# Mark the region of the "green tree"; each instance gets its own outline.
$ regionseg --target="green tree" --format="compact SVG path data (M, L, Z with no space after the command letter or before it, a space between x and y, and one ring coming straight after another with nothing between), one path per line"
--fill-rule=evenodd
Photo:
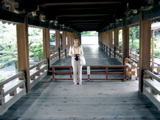
M16 33L16 26L12 24L4 23L0 22L0 61L5 62L10 61L14 61L16 70L18 69L17 62L17 48ZM1 67L7 66L7 64L3 65L5 66L2 65Z
M98 35L98 32L94 31L84 31L80 33L83 35Z
M137 49L139 50L139 26L133 26L135 27L131 27L129 30L129 36L130 44L129 45L130 49L138 50Z
M38 58L38 62L39 61L43 58L43 49L42 34L42 29L38 28L31 27L27 28L29 29L29 54L32 60L33 57L33 59Z

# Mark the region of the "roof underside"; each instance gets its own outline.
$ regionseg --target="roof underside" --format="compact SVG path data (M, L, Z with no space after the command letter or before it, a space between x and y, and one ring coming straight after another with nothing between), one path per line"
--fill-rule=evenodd
M70 0L56 0L58 1L52 0L0 0L4 2L1 3L5 3L5 1L12 1L12 5L15 1L15 4L18 4L18 7L15 8L19 15L20 14L29 14L30 17L36 18L46 22L53 22L56 24L57 20L58 21L58 25L65 26L69 27L76 30L80 32L83 31L98 31L102 29L106 26L111 24L112 23L118 22L132 14L138 14L139 12L154 6L158 3L158 0L92 0L92 2L89 0L76 0L73 2Z

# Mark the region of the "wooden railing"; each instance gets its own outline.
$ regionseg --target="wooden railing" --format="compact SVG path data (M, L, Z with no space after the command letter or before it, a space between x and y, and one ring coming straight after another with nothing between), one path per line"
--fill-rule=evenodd
M55 49L51 51L50 58L50 66L59 59L59 53L58 49Z
M135 80L138 79L138 70L139 70L136 63L130 59L129 58L125 58L124 63L124 64L128 66L126 70L127 75L131 80Z
M144 70L143 79L143 93L156 105L159 110L160 110L160 77L156 75L150 71L148 70Z
M139 54L134 53L130 52L129 54L130 58L134 59L133 60L138 62L139 60Z
M125 82L126 78L126 70L127 66L125 65L121 65L117 66L83 66L82 70L82 74L88 77L84 78L81 79L85 80L124 80ZM53 78L51 79L56 80L70 80L74 79L72 77L73 72L72 70L72 66L52 66L52 72ZM99 78L101 77L97 75L100 74L104 75L104 78ZM70 76L68 78L65 76L65 78L64 79L63 75L66 75ZM93 78L92 75L96 75L97 77L98 78ZM56 75L61 75L57 77L56 76ZM114 77L112 76L113 74L114 76ZM116 75L118 76L115 76Z
M121 63L122 61L122 53L121 49L117 48L114 50L116 50L115 52L115 56Z
M10 106L12 105L20 98L24 95L26 94L25 80L24 73L25 72L20 72L15 75L9 78L4 81L0 82L0 115L1 115L6 111L7 111Z
M45 60L43 60L40 62L30 67L30 80L31 88L40 81L47 75L48 67L48 63L46 58Z
M65 49L61 50L60 51L60 59L64 59L66 56Z

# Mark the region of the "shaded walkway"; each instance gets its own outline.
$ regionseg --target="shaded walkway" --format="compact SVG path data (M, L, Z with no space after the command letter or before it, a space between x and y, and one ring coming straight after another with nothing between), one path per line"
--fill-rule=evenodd
M0 120L160 120L160 112L151 102L146 96L138 92L138 85L136 80L134 81L120 82L122 81L89 81L91 82L84 81L82 85L73 85L71 81L58 81L52 82L49 74L31 90L31 92L26 95L19 100L12 106L9 109L3 116L0 116ZM121 63L117 60L113 58L108 58L106 54L99 47L95 45L87 46L89 45L84 45L84 51L87 62L87 65L120 65ZM61 65L71 65L70 61L70 57L66 59L62 59L54 64Z
M121 65L121 64L117 59L113 58L109 58L106 53L103 52L105 51L101 50L103 49L98 46L100 45L82 45L84 50L84 55L86 59L86 65ZM52 65L71 65L71 59L69 56L68 58L59 60Z
M142 94L137 92L137 86L135 81L121 82L96 81L86 82L82 85L73 85L71 81L62 81L50 82L50 76L46 76L46 78L35 86L30 93L23 97L12 106L4 115L0 117L0 120L59 120L160 120L160 113L154 105L149 101L147 97Z

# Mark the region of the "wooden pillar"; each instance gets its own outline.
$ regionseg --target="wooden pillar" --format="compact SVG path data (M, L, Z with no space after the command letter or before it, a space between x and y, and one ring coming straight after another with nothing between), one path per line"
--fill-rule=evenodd
M67 45L66 47L66 32L64 30L62 36L62 40L63 44L62 42L63 49L66 49Z
M114 29L114 59L116 56L116 48L118 48L119 40L119 38L118 29Z
M123 30L122 35L123 40L122 41L123 45L122 46L122 62L124 65L124 59L129 57L129 26L123 26L122 29Z
M144 69L146 69L150 70L150 55L151 39L151 21L145 20L142 19L142 12L140 15L140 50L139 65L139 91L142 92L143 92L143 80L142 80L143 78L142 73Z
M119 38L118 33L118 29L114 29L114 47L118 47L118 41L119 39L118 36Z
M25 72L26 84L26 90L27 94L29 92L31 88L30 83L30 75L29 60L29 49L28 34L28 18L26 15L25 18L24 23L20 24L17 24L16 28L17 30L17 39L18 55L18 71L23 71Z
M110 30L109 32L108 30L109 36L108 35L109 44L109 48L112 48L112 30Z
M58 48L59 55L59 59L60 59L60 55L61 57L60 52L60 31L58 30L56 30L55 33L56 44L56 48Z
M43 31L43 49L44 55L44 59L47 59L48 61L48 69L50 66L50 35L49 30L51 29L47 28L44 28Z
M111 56L111 52L112 44L112 30L111 30L109 31L108 32L108 44L109 48L108 46L109 52L109 56Z
M60 31L58 30L56 30L55 33L56 44L56 48L60 48Z

